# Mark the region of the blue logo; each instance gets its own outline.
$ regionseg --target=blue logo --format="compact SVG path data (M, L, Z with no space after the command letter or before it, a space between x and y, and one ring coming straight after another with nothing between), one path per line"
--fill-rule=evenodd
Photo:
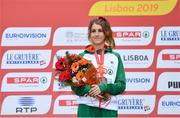
M32 106L35 102L35 100L31 97L21 97L18 102L20 102L18 103L22 106Z
M119 109L132 110L130 109L137 110L142 109L143 111L144 107L143 103L144 99L135 99L131 98L133 99L119 99L118 102L118 107Z
M149 78L126 78L126 82L131 83L150 83L151 81L151 79Z
M6 56L7 62L5 63L10 64L38 64L42 65L46 64L46 61L44 60L40 60L40 54L36 54L30 53L25 54L21 53L23 54L7 54Z
M164 41L180 41L180 31L176 30L172 30L168 31L164 30L166 31L161 31L161 40Z
M34 106L35 102L34 98L32 97L21 97L18 101L18 102L20 106L21 107L16 107L16 113L24 113L29 114L37 111L37 107Z

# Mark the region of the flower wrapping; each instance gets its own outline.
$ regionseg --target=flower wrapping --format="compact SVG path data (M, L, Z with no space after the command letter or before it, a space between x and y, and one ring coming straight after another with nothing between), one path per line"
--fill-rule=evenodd
M61 84L61 86L80 86L87 85L98 84L99 82L99 81L96 75L97 72L95 67L94 66L90 61L83 58L82 56L74 54L69 54L69 52L66 52L66 55L63 57L58 58L58 59L55 65L56 69L55 79L57 79Z

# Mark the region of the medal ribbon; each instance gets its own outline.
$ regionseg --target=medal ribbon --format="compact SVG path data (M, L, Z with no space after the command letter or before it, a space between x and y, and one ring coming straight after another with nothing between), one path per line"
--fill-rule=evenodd
M100 55L100 60L97 53L97 51L95 51L95 56L98 67L98 69L99 77L103 77L104 72L105 74L103 66L104 62L104 55L105 49L103 48Z

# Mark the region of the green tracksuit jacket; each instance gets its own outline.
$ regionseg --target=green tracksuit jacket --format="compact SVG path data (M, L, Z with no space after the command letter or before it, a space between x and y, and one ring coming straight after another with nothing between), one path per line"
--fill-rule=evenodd
M87 94L91 87L90 85L87 85L79 87L71 87L75 94L79 96L78 101L79 106L78 111L78 116L83 116L81 115L85 113L85 108L87 108L87 116L90 117L94 115L90 113L94 113L97 111L97 109L106 110L101 112L99 112L103 115L98 114L95 116L103 116L104 112L106 115L108 111L111 112L112 110L114 115L114 111L117 111L117 100L116 95L123 93L126 87L125 78L125 73L121 58L119 54L113 51L112 50L111 48L106 46L105 50L104 59L104 67L106 70L106 71L104 75L107 79L107 84L103 84L101 83L98 85L102 93L108 92L111 96L111 98L108 102L104 102L102 103L98 100L94 98L89 96L84 96ZM96 60L94 54L94 50L92 46L90 45L88 46L87 46L84 52L80 54L80 55L89 60L93 63L96 68L97 66ZM97 53L100 54L102 50L98 50ZM90 111L89 107L91 107L91 108L92 111ZM94 108L94 112L93 111L92 109L93 108ZM110 114L112 113L109 113L110 117L111 116ZM88 114L89 112L89 116Z

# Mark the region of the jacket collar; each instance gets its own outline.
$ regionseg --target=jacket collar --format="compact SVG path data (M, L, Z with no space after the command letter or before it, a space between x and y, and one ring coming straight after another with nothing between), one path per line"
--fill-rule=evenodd
M89 53L93 53L91 54L95 53L95 47L94 49L93 45L87 45L85 48L85 52ZM105 54L107 52L112 52L112 48L110 46L104 45L105 50ZM97 50L97 52L99 55L102 49L98 49L100 50Z

